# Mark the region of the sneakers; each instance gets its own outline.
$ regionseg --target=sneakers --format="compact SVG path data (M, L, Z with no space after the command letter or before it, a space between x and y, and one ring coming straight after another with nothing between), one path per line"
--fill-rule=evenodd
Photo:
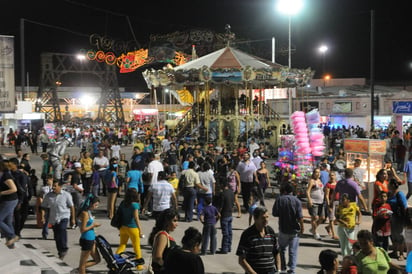
M72 270L71 269L70 274L79 274L80 273L78 268L76 268Z
M314 235L314 239L319 240L321 240L321 235L320 237L319 233L315 233Z

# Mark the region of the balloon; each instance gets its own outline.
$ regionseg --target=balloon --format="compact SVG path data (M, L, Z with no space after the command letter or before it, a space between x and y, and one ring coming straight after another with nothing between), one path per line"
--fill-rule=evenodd
M291 119L293 120L291 121L301 122L305 122L305 118L303 117L295 117Z
M320 121L320 115L318 110L316 109L314 109L312 110L307 113L306 114L306 118L308 121L308 123L313 123L311 124L319 123Z
M307 132L307 128L305 127L297 127L299 128L295 128L294 131L294 132L299 133L306 133Z
M314 151L311 153L315 156L322 156L325 154L323 152L319 151Z
M305 115L305 113L301 111L295 111L291 116L291 118L298 117L304 117Z

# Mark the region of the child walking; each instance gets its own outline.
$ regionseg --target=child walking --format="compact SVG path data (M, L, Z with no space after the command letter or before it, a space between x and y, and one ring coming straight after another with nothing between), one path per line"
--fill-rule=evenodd
M249 207L248 212L249 210L249 225L250 227L252 222L253 216L253 212L259 205L260 200L259 200L256 188L255 186L251 191Z
M341 197L341 202L337 210L336 219L337 224L338 222L338 230L337 230L339 238L341 249L342 256L346 256L351 254L352 244L355 238L355 225L360 224L361 214L360 210L356 203L357 202L350 202L348 194L344 193Z
M389 237L391 234L391 226L390 221L392 213L393 213L391 207L387 202L388 198L388 194L382 190L379 195L379 202L374 205L373 212L373 218L372 231L374 238L374 242L375 246L381 247L388 251L389 243Z
M218 211L216 207L211 204L212 198L206 195L205 200L205 206L202 210L200 214L200 221L202 222L203 226L202 240L201 255L205 255L207 249L209 245L209 239L210 241L210 252L213 256L216 252L217 242L216 230L215 226L220 217L220 213Z

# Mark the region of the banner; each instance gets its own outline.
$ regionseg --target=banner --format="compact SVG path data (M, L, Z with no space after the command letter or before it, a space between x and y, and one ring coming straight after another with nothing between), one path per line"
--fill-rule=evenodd
M0 112L10 113L15 111L15 97L14 62L14 36L4 36L0 35Z

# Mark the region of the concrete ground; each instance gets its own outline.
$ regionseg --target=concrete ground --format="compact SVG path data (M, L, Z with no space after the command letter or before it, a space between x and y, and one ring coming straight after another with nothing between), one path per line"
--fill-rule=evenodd
M79 229L68 229L69 251L63 262L57 258L57 253L51 230L48 240L43 240L41 236L41 229L37 228L34 214L30 215L22 232L22 239L16 244L16 248L11 250L0 244L0 273L67 273L78 266L80 254L80 247L78 243L80 234ZM337 241L330 239L325 229L325 225L321 225L318 231L322 235L322 240L316 240L308 233L310 226L307 210L305 208L305 233L301 238L298 253L298 264L297 273L316 273L319 269L318 256L321 250L326 249L340 250ZM248 227L248 215L244 214L241 218L233 218L233 244L231 253L224 255L220 254L201 256L207 273L245 273L238 263L238 259L235 253L242 231ZM113 250L117 248L119 241L118 230L110 226L110 222L105 213L106 203L106 197L101 197L101 204L98 210L94 213L97 221L103 225L96 229L96 233L104 236L111 243ZM142 252L147 265L150 258L151 249L147 242L151 230L154 225L154 219L142 220L142 229L146 237L141 242ZM178 228L172 234L179 244L186 228L193 226L201 230L202 226L200 222L194 220L192 223L180 222ZM108 270L103 259L101 263L89 269L88 273L107 273ZM36 169L38 177L41 169L41 158L37 155L32 155L31 166ZM371 229L371 216L364 216L358 229ZM0 147L0 153L10 158L14 156L14 148ZM278 232L278 219L271 216L269 224ZM122 152L126 154L129 160L132 153L132 146L122 147ZM79 154L80 148L70 147L65 151L71 155ZM267 206L270 212L274 202L274 197L267 197ZM219 224L217 224L218 232L218 247L220 247L221 235ZM24 153L31 151L27 148L23 148ZM128 245L128 250L132 251L132 246Z

